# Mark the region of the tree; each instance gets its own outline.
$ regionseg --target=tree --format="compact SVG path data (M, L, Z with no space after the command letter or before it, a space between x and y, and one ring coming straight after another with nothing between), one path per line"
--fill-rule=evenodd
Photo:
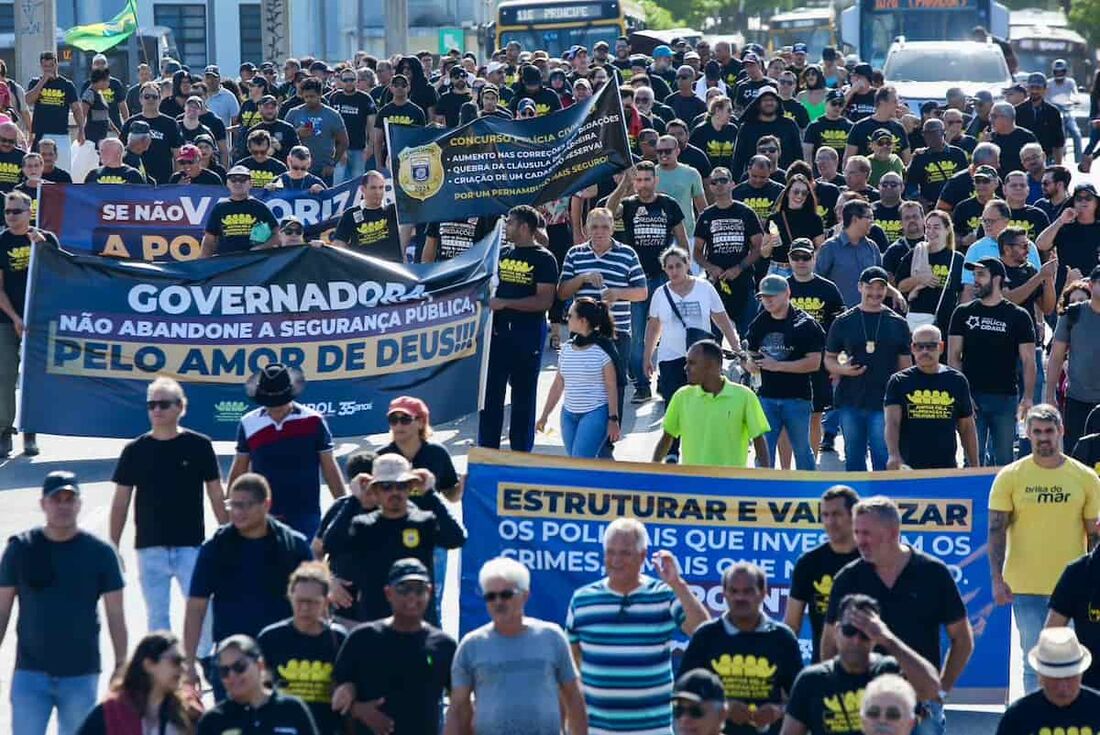
M645 12L646 22L647 28L654 30L664 30L674 28L678 26L676 21L668 10L660 6L653 0L642 0L642 6Z
M1086 39L1093 48L1100 42L1100 0L1073 0L1072 6L1069 12L1069 24Z

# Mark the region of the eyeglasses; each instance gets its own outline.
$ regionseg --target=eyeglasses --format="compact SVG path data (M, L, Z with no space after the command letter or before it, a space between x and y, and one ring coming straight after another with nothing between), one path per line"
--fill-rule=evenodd
M153 94L144 94L140 96L144 100L155 100L159 99L159 95Z
M702 719L705 715L705 710L702 705L697 703L687 704L675 703L672 710L674 719L678 719L685 715L691 719Z
M148 410L160 409L161 410L167 410L179 404L179 401L175 400L148 400L146 403Z
M725 185L730 183L731 179L727 177L714 177L711 182L715 185Z
M235 175L235 176L228 177L228 183L237 183L239 184L244 183L248 183L251 181L251 177Z
M676 151L676 148L657 148L656 151L659 155L670 155Z
M809 191L806 189L793 189L789 192L791 196L799 196L804 197L809 195Z
M495 603L498 599L502 601L509 601L515 597L518 593L515 589L508 589L498 592L487 592L483 593L483 597L487 603Z
M376 481L371 484L371 487L376 489L381 492L385 493L399 491L408 491L411 483L405 482L383 481Z
M984 225L993 224L1004 219L1001 217L981 217L980 222Z
M762 147L757 149L757 153L764 154L769 154L778 153L778 148L768 146L770 147Z
M914 342L912 346L915 351L933 351L939 348L940 344L937 342Z
M218 665L217 670L221 679L229 678L230 673L242 674L248 670L251 664L250 658L242 657L233 663L228 665Z
M893 146L893 139L888 140L884 139L873 142L877 146L887 146L885 145Z
M415 419L411 415L398 413L393 413L388 416L388 423L392 426L400 424L401 425L410 425Z
M252 500L243 501L239 500L231 500L225 502L225 509L232 511L245 511L260 503L262 501Z
M400 596L423 596L428 594L429 590L428 585L420 582L404 582L399 584L394 587L395 593Z
M781 86L794 86L795 82L792 80L786 80L782 79L778 81Z
M858 636L861 639L865 641L870 640L867 636L855 626L849 623L841 626L841 632L844 637L849 638Z
M348 78L343 78L342 77L341 82L346 84L349 83L353 83L357 81L357 79L352 77L346 77Z
M896 707L888 707L884 709L878 706L872 705L864 708L863 715L871 720L883 719L894 722L902 720L902 711Z
M15 145L17 142L17 140L13 138L8 138L0 138L0 144L9 145Z
M4 209L4 214L11 216L16 216L22 213L30 211L27 209L18 208L14 209Z

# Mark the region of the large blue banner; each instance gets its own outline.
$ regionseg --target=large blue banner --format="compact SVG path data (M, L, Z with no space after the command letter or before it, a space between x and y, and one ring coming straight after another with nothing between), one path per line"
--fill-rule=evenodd
M618 86L608 83L594 96L565 110L537 118L512 120L494 116L482 117L450 131L386 124L399 220L402 224L449 221L470 217L503 214L515 205L548 203L594 184L631 165L630 145Z
M32 252L26 313L21 424L28 431L84 436L133 437L149 429L145 403L147 382L164 374L183 382L188 397L187 426L218 439L233 439L239 417L254 407L246 397L244 382L264 365L275 360L301 368L308 383L299 401L323 413L337 437L386 432L386 406L397 395L410 394L426 400L437 423L447 422L477 410L487 352L488 301L499 250L499 229L458 258L437 264L402 266L331 247L286 248L187 262L150 263L71 254L49 246L37 246Z
M684 467L650 464L575 460L477 449L471 452L463 508L469 539L462 552L460 625L463 633L489 621L477 582L478 568L489 559L502 554L519 560L532 571L532 591L526 614L563 623L569 599L576 588L603 576L602 533L610 521L623 516L637 517L648 525L651 551L666 549L674 554L691 588L715 616L725 611L720 580L722 572L736 561L753 561L768 573L769 587L765 605L767 613L782 620L794 564L800 555L826 541L819 518L819 499L824 490L837 482L852 486L863 496L882 494L895 498L902 510L902 540L946 562L965 599L976 638L976 650L951 701L1004 703L1008 685L1010 619L1007 609L994 606L986 557L988 492L996 469L894 473L819 473ZM801 641L808 659L810 640ZM657 576L647 560L646 573ZM809 636L808 621L801 634Z
M156 261L184 261L198 258L205 222L214 204L228 195L224 186L174 185L158 186L57 184L40 187L39 223L42 228L55 233L65 248L73 252ZM307 239L326 239L342 213L359 202L359 181L350 181L313 195L308 190L254 189L252 195L266 203L278 220L296 215L305 225Z

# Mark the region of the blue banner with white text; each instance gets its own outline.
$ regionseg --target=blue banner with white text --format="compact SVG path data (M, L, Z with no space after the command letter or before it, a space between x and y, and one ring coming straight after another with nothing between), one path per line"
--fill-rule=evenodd
M617 517L634 516L647 524L651 551L668 550L675 556L692 591L715 616L725 612L720 579L722 572L736 561L758 563L769 575L765 612L782 620L794 565L800 555L826 541L819 517L819 497L831 484L848 484L865 497L881 493L895 499L901 508L903 541L941 559L949 568L966 603L976 642L975 652L951 697L953 702L1003 703L1008 689L1010 617L1008 608L994 606L986 554L989 491L996 469L886 473L821 473L726 469L570 459L476 449L470 453L463 511L469 539L462 551L460 627L463 633L489 621L478 585L478 570L485 561L500 555L516 558L532 570L531 596L526 608L527 615L563 623L573 590L604 575L602 538L605 527ZM810 653L810 640L801 640L806 659ZM648 559L643 573L657 576ZM800 637L810 635L807 621Z

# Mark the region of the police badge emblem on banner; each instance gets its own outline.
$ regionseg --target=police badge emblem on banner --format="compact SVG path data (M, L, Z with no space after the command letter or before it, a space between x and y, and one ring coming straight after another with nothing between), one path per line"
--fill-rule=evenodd
M606 85L594 97L564 110L536 119L508 120L494 116L482 118L450 131L386 123L387 145L396 164L395 193L399 221L403 224L457 220L469 217L503 214L518 204L542 204L574 193L631 166L630 146L621 99L615 85Z

